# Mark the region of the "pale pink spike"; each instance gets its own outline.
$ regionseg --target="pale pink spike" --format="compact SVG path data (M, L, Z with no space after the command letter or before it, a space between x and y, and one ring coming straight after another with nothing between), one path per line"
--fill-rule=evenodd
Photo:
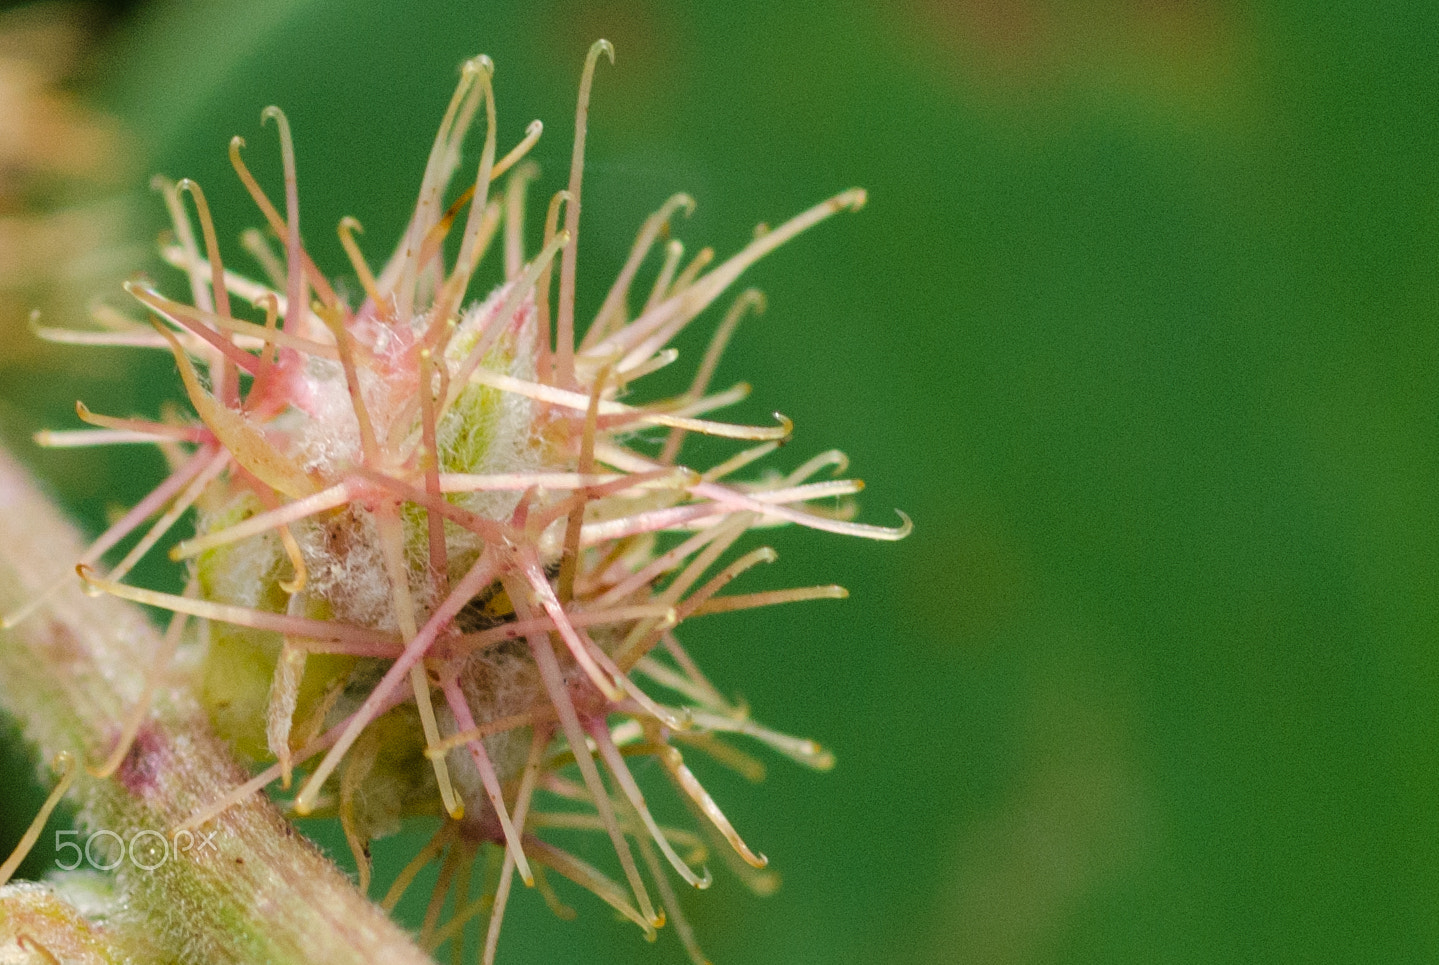
M769 591L711 598L689 612L689 616L713 614L787 603L823 599L843 599L848 597L848 592L844 587L836 585L815 586Z
M701 312L750 266L798 234L842 210L857 210L865 203L865 192L852 188L792 218L779 227L756 238L744 249L698 280L687 290L668 300L595 346L591 354L599 355L626 354L655 332L678 320L685 324Z
M775 489L751 490L749 493L756 501L769 504L785 504L852 495L864 490L864 485L861 480L836 480L830 481L804 484Z
M680 669L688 675L689 679L702 688L708 695L707 701L725 711L732 709L730 702L724 697L703 672L672 632L666 632L662 638L662 644Z
M205 310L211 309L213 305L203 272L199 266L200 257L191 221L180 199L176 183L158 175L151 182L151 187L161 193L171 220L178 246L186 254L186 270L194 305Z
M338 361L340 353L333 344L287 333L274 327L268 320L271 312L280 313L283 305L278 297L267 291L256 300L256 305L267 310L267 323L263 325L231 317L222 316L180 303L166 300L162 314L172 319L176 325L183 325L179 333L192 340L189 344L198 344L190 334L197 326L233 334L232 346L236 351L235 358L243 367L252 365L240 357L250 358L246 349L265 348L270 351L280 346L314 357ZM153 290L141 287L137 289L153 297L158 297ZM307 317L318 320L318 316L307 312Z
M454 271L446 281L439 296L435 300L434 313L437 318L447 318L462 300L477 258L476 251L481 239L481 226L489 207L488 192L496 151L496 112L491 69L480 71L478 82L486 111L486 131L469 211L463 233Z
M701 249L686 267L676 277L667 294L673 296L678 294L689 288L700 272L710 264L715 256L714 248L706 247Z
M677 604L681 597L699 578L747 529L753 518L751 514L741 513L721 524L714 540L710 541L665 588L656 601L672 606ZM647 652L658 639L658 634L669 628L657 625L655 621L639 621L615 651L615 660L620 667L627 668Z
M530 648L544 686L557 713L561 726L598 812L605 823L606 829L638 903L642 918L648 927L659 925L654 910L622 831L615 816L609 797L590 752L586 736L548 637L533 632L529 637ZM510 598L521 621L532 618L529 605L515 587L510 590Z
M637 843L642 858L649 868L661 897L661 901L674 925L682 943L694 965L711 965L700 947L692 927L684 915L675 892L669 882L657 857L647 841L638 838Z
M222 450L206 468L198 475L123 559L106 575L110 580L118 582L123 579L133 566L149 552L153 547L200 497L204 491L231 463L230 453Z
M566 611L573 626L580 627L627 622L652 616L664 620L674 620L678 618L673 608L666 605L641 604L604 610ZM457 645L473 649L481 649L508 640L518 639L534 631L551 632L557 630L553 618L546 616L528 622L512 621L491 629L463 635L456 640Z
M128 315L97 299L91 302L88 307L90 318L105 331L116 332L132 332L148 331L148 326L140 320ZM32 311L30 317L32 326L38 323L39 311Z
M174 561L196 556L211 549L243 540L346 504L355 498L355 484L344 482L307 497L288 503L274 510L260 513L232 526L181 542L171 550L170 555Z
M663 918L642 910L637 910L627 899L618 884L592 866L571 854L528 835L525 839L526 845L537 860L599 897L626 918L643 928L647 935L653 935L656 928L663 924Z
M354 354L354 343L341 318L329 312L324 312L321 317L334 339L344 375L351 408L357 423L363 459L366 465L377 466L380 458L380 452L374 429L365 403Z
M77 401L76 406L77 415L81 420L90 424L111 429L135 431L146 435L174 439L179 441L199 443L206 442L213 442L213 435L201 427L176 425L133 418L119 418L97 414L88 409L83 403Z
M262 113L262 122L273 119L279 132L285 192L286 217L285 224L287 287L283 331L296 336L305 334L306 277L302 257L297 176L294 149L288 120L282 110L275 106L269 106Z
M223 272L224 285L230 293L255 307L260 307L264 300L273 299L279 312L283 314L287 304L283 293L286 283L283 265L268 248L255 249L254 244L245 244L246 249L255 255L256 250L266 252L261 265L272 265L280 270L278 276L272 280L280 289L258 282L236 273L227 268ZM208 272L210 268L209 262L203 258L192 263L182 248L173 244L160 248L161 257L171 266L184 270L194 268L202 272ZM242 234L242 239L257 239L261 245L266 244L263 235L252 229Z
M426 495L438 501L442 488L442 476L440 472L435 411L435 365L431 352L423 348L419 353L420 384L417 391L420 413L422 451L419 455L423 470ZM449 593L448 552L442 516L432 510L426 510L429 575L435 597L443 597ZM442 395L444 388L438 389Z
M561 603L568 603L573 599L576 573L580 563L580 541L586 504L596 495L592 489L583 489L573 497L565 528L557 586L558 595ZM579 457L577 468L582 473L588 474L594 471L594 448L600 398L609 374L608 369L602 369L592 386L583 424Z
M533 876L520 844L520 836L505 804L499 777L482 741L474 738L466 746L479 773L488 798L504 834L508 852L513 855L521 875L527 886L533 886ZM445 680L444 691L447 703L460 730L464 731L474 729L476 725L464 695L454 677Z
M846 454L839 450L832 449L812 457L785 477L785 485L796 485L804 482L814 474L827 467L834 467L831 475L837 476L845 472L849 465L849 460Z
M684 601L683 605L679 607L678 615L680 620L686 619L722 589L745 571L762 562L768 563L777 560L777 555L771 547L762 547L746 554L733 562Z
M683 242L672 240L666 244L665 257L642 312L650 310L664 299L674 279L684 252Z
M415 210L400 249L383 270L379 285L383 292L399 287L401 310L407 314L412 310L412 300L418 261L417 257L423 242L439 218L440 195L459 162L459 145L479 103L477 77L494 69L488 57L478 57L465 62L461 70L461 79L448 105L428 158Z
M700 483L691 489L696 495L708 497L717 503L737 509L747 509L819 530L883 541L894 541L905 538L912 529L912 523L907 515L901 511L896 510L902 521L900 526L892 528L833 520L781 506L769 504L715 483Z
M677 210L684 208L686 217L693 213L696 201L687 194L679 193L670 197L661 208L646 219L634 243L629 256L601 306L581 345L581 350L585 352L617 322L623 325L626 312L625 303L631 283L646 255L659 235L668 228L669 222Z
M32 325L31 330L38 338L52 343L104 347L129 347L153 349L164 349L168 344L159 336L150 331L140 332L127 332L89 331L36 325Z
M264 234L257 228L249 228L242 231L240 237L241 245L255 261L270 283L272 290L283 291L286 287L284 261L275 254ZM236 287L228 270L226 283L230 290L254 303L254 299L242 293ZM161 253L169 261L168 248Z
M728 513L723 509L711 504L692 504L664 509L647 511L616 519L585 524L582 533L582 545L591 546L640 534L684 529L688 527L704 528L703 523L718 524Z
M762 440L786 439L792 434L793 424L782 416L775 414L780 426L773 428L745 426L679 417L611 401L602 401L599 408L602 416L624 416L624 424L652 425L677 427L723 438ZM477 367L468 377L470 382L477 383L579 411L585 411L588 406L588 395L544 384L532 382ZM606 419L606 429L613 428L610 420Z
M650 561L647 565L593 600L591 606L606 606L623 599L651 583L661 575L672 570L710 542L722 531L717 528L699 533Z
M346 652L382 657L400 656L401 648L395 636L384 632L331 620L320 620L189 598L116 583L96 576L83 564L76 568L82 580L93 589L130 601L216 621L303 638L303 645L318 652ZM325 647L326 641L342 646L343 650Z
M913 524L907 515L897 510L902 522L899 527L891 528L835 520L759 501L751 496L714 482L704 481L690 488L694 495L708 498L732 512L740 510L751 510L767 516L821 530L878 540L891 541L902 539L910 533ZM603 446L596 451L603 462L628 471L639 471L656 468L660 464L630 451L611 446Z
M595 660L594 645L581 635L570 620L549 582L533 550L527 546L518 549L518 563L522 572L543 608L555 623L560 636L577 662L597 689L610 700L618 700L622 694L615 682L602 672Z
M610 473L546 472L539 471L522 473L501 473L477 475L473 474L443 473L438 476L439 493L456 493L490 491L522 491L533 488L540 490L572 490L614 482L623 477Z
M828 770L834 766L834 755L812 740L793 737L761 726L746 718L739 719L694 709L691 716L696 727L711 730L743 734L760 741L796 761L817 770Z
M707 388L725 348L730 340L735 329L747 310L752 310L757 314L763 314L766 304L763 294L755 289L748 289L737 298L715 331L705 355L692 381L688 396L695 398L701 397ZM673 429L667 439L660 458L663 463L672 463L677 456L684 438L683 430Z
M725 390L705 396L693 398L672 407L667 403L665 409L670 415L685 417L697 415L733 405L749 397L753 387L748 383L740 382Z
M516 865L514 855L507 849L488 927L482 957L483 965L493 965L501 927ZM542 755L549 738L547 733L537 727L532 734L531 747L517 795L514 817L516 825L522 828L526 825L526 820L539 772Z
M701 474L702 481L715 481L731 474L775 451L780 445L776 442L768 442L744 450L732 457L712 467Z
M649 358L632 366L627 365L624 359L615 369L622 385L637 381L647 375L673 364L679 357L678 349L671 347L659 351Z
M596 500L600 500L635 489L635 495L640 497L645 491L674 490L686 490L693 482L695 477L691 471L682 468L663 468L647 472L615 476L609 481L588 486L539 510L531 524L534 532L541 532L552 522L571 513L574 507Z
M590 95L596 63L601 53L606 54L613 66L615 56L614 47L606 40L599 40L592 45L587 55L579 88L569 182L567 189L570 200L566 207L566 232L569 239L562 258L556 332L556 381L566 388L574 384L575 327L574 320L578 230L581 205L581 190L586 131Z
M633 670L644 675L662 686L703 706L711 706L715 709L723 711L729 708L724 704L713 704L712 695L682 674L658 661L652 655L647 655L636 662Z
M745 843L708 793L684 763L680 752L672 747L666 747L658 755L662 763L678 787L688 796L731 846L748 864L757 869L762 869L769 863L764 855L753 852Z
M139 301L176 325L198 336L214 348L220 356L253 376L258 370L259 364L256 358L240 349L222 335L198 319L202 317L196 310L167 299L155 292L127 281L123 287Z
M507 280L514 279L522 270L524 262L524 206L527 183L539 175L538 166L528 163L515 170L507 186L505 197L505 230L504 253L505 275Z
M603 721L597 721L589 729L602 758L624 794L640 817L641 821L674 869L686 882L698 889L708 888L712 882L711 874L705 869L703 875L696 875L677 853L651 814L643 795L613 741L607 727Z
M32 437L36 445L46 448L84 448L113 445L152 444L159 445L173 437L147 431L102 429L82 430L46 430L37 431Z
M223 268L214 225L205 196L197 183L187 178L177 183L176 190L189 192L196 206L206 248L206 255L211 265L211 275L210 286L217 312L222 318L231 316L229 296L223 281ZM239 398L238 374L233 369L233 362L212 370L213 389L216 395L232 406L238 404Z

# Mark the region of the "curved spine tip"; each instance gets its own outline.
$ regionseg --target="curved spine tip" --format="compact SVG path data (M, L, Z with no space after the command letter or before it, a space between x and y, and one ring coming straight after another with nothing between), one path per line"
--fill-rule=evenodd
M773 412L773 416L782 428L782 436L779 441L782 445L790 440L793 434L794 426L794 421L778 412Z
M901 526L895 531L895 535L892 538L896 540L907 537L913 530L913 521L903 510L895 509L902 521Z

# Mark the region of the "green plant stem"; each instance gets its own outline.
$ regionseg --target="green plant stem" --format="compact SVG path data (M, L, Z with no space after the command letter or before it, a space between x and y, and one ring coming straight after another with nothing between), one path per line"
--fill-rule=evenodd
M404 965L431 960L258 793L199 829L186 850L166 847L165 860L150 872L137 865L156 865L176 826L247 777L211 730L192 694L181 683L163 687L133 749L114 776L100 781L83 774L71 790L87 832L114 831L128 846L138 832L155 831L136 840L137 863L128 852L114 873L121 898L105 932L117 942L116 959L145 961L293 963L297 965L364 962ZM0 632L0 708L13 715L46 761L61 750L93 764L106 756L125 716L142 694L145 673L162 642L141 611L113 598L87 598L74 581L16 628ZM82 550L76 532L7 453L0 451L0 611L9 611L43 591Z

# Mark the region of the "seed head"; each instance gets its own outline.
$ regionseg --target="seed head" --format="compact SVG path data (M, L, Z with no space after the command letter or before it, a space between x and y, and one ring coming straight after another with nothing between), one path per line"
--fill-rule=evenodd
M721 595L741 572L776 557L767 546L722 561L748 530L790 524L874 539L899 539L910 530L850 522L858 480L812 478L847 464L835 451L747 483L732 480L791 436L789 419L758 427L710 420L707 415L746 396L748 385L710 389L718 359L743 314L764 308L759 292L740 292L723 317L686 393L640 404L639 380L678 358L670 343L762 256L834 213L863 206L864 191L848 190L783 223L711 269L709 248L688 261L673 240L641 309L632 310L632 286L648 253L692 199L676 194L646 221L619 276L581 338L574 319L585 117L597 57L614 53L605 40L592 46L582 74L570 184L551 198L539 250L529 255L524 234L525 188L538 172L523 159L542 131L536 120L521 144L497 159L493 65L484 57L467 62L433 145L412 217L393 255L378 273L367 263L353 217L337 228L364 297L353 305L321 274L302 244L293 146L286 116L273 106L262 115L277 130L284 169L283 213L248 172L237 136L229 156L282 250L254 231L243 238L266 278L257 282L225 270L204 193L192 182L157 182L175 224L164 258L189 276L188 305L140 281L126 287L151 317L114 332L114 343L169 349L198 421L115 419L78 406L90 442L154 441L172 458L173 473L94 544L77 568L90 588L172 611L165 664L194 617L207 629L203 693L217 728L264 769L190 820L195 827L245 795L299 773L295 813L339 813L368 888L368 842L413 812L441 812L448 819L385 899L392 905L424 862L441 861L440 885L420 938L431 946L464 939L471 863L482 846L498 849L484 959L491 961L514 874L552 898L545 870L576 880L651 934L670 917L696 962L702 959L667 877L707 887L704 838L656 822L626 759L651 756L709 837L763 891L773 881L684 761L693 749L755 777L763 768L728 739L743 735L815 768L832 763L820 746L763 728L707 680L676 638L676 626L694 616L847 594L834 585ZM197 532L170 550L192 574L182 596L125 584L126 573L193 507ZM623 884L545 839L548 828L591 828L612 842ZM465 133L483 106L486 133L473 185L446 204ZM679 461L688 432L740 441L736 455L700 470ZM505 280L480 302L464 303L475 266L498 243ZM146 711L142 701L97 773L115 770ZM128 555L102 575L101 555L154 519ZM456 890L455 918L438 925L448 888ZM459 231L458 255L447 262L445 239ZM543 801L570 802L570 810L542 811ZM200 228L198 239L183 197L189 194Z

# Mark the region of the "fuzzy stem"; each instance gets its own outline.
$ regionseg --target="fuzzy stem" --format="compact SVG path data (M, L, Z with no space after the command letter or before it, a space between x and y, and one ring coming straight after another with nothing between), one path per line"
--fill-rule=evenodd
M88 832L113 831L137 852L138 864L127 854L115 873L122 900L106 931L118 958L136 961L319 963L428 963L430 959L260 795L251 796L196 831L186 851L159 842L195 810L242 782L247 777L213 733L193 695L183 687L162 686L132 749L111 779L80 778L72 792ZM113 598L85 598L75 582L19 625L0 634L0 708L16 718L45 761L64 749L83 761L102 761L119 733L126 712L143 694L145 673L163 644L140 610ZM36 489L12 458L0 450L0 611L8 611L38 594L66 561L78 559L82 548L73 529ZM138 866L158 863L168 846L168 858L151 872Z

